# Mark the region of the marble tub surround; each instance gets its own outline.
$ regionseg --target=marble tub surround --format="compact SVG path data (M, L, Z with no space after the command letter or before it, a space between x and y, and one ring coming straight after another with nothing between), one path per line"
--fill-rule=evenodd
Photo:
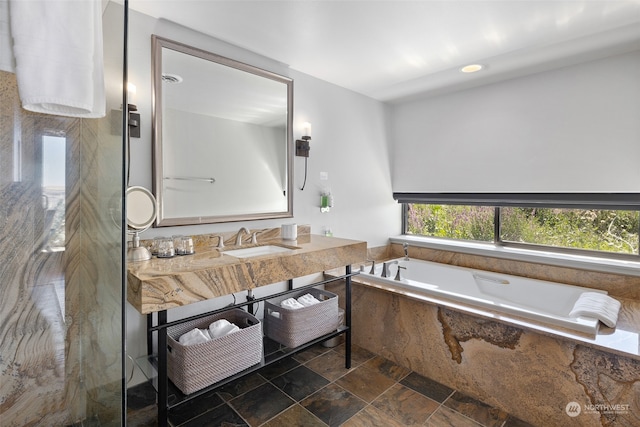
M377 262L391 259L394 257L391 245L385 245L387 246L375 247L367 247L367 260L365 263L370 266L369 260L375 260L377 264Z
M476 269L514 275L518 276L591 288L605 290L614 298L622 298L640 301L640 277L626 275L584 270L568 267L562 267L545 264L504 259L414 246L409 246L409 257L413 258ZM387 259L404 256L404 252L401 244L393 243L377 250L388 248Z
M354 344L485 403L515 416L533 425L546 427L563 426L589 427L602 426L640 426L640 356L624 356L612 351L604 351L580 342L532 330L515 324L427 301L418 298L355 282L352 293L352 327ZM564 409L571 401L581 405L582 413L576 417L569 417ZM328 289L341 295L340 287L329 283ZM635 344L637 350L637 334Z
M598 332L595 336L574 331L557 326L552 326L532 320L483 308L476 307L452 300L418 293L402 287L394 287L376 282L367 281L365 276L355 276L354 281L381 290L415 299L419 301L487 319L501 322L525 330L575 342L610 353L622 356L640 359L640 302L631 299L617 298L622 304L616 328L609 328L601 324ZM336 270L329 273L338 276L340 272Z
M583 286L580 280L585 279L584 286L596 289L607 289L611 295L622 303L616 328L609 328L601 324L597 336L593 336L555 326L551 326L515 316L478 308L442 298L435 298L424 295L418 296L401 288L390 289L377 283L368 283L368 285L417 298L425 302L439 305L468 313L502 321L532 331L577 342L612 353L635 358L640 357L640 299L631 298L637 291L634 287L640 288L640 279L634 276L615 275L610 273L575 271L571 269L516 261L499 259L410 246L408 254L411 258L525 277ZM368 259L374 259L379 262L404 256L404 251L401 244L390 244L385 246L368 249ZM624 296L612 294L610 283L616 284L615 288ZM357 276L354 280L367 284L363 276ZM356 270L363 263L353 266ZM520 275L519 267L524 268Z
M209 241L206 237L194 239L196 243L196 254L168 259L154 258L150 260L136 263L130 263L128 267L128 277L127 300L142 314L156 312L218 297L348 265L358 263L366 257L366 242L339 238L305 234L298 230L298 239L294 241L280 239L278 227L277 232L269 230L258 241L260 245L278 245L294 249L283 254L264 255L252 258L239 258L225 254L224 251L239 248L231 245L219 250L203 242ZM242 244L242 249L257 245ZM273 233L273 238L267 239L268 234ZM213 244L217 243L217 239L213 239Z

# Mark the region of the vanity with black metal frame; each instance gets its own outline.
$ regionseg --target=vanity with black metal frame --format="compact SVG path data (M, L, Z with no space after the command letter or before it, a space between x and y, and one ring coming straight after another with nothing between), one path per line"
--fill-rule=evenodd
M350 369L351 362L351 277L360 273L352 272L351 265L346 265L344 275L334 277L310 284L293 288L293 279L288 280L288 290L259 298L249 299L245 302L235 304L219 309L171 322L167 322L167 310L158 311L155 321L152 313L147 314L147 347L148 355L143 363L151 363L157 371L158 415L158 426L168 426L168 411L173 408L209 392L257 370L308 348L316 344L340 335L345 334L345 368ZM263 301L284 296L291 293L323 285L340 280L344 281L345 291L344 308L345 312L344 325L339 326L335 331L310 341L296 348L281 348L271 353L263 352L263 361L241 372L188 395L184 395L168 380L167 367L168 362L167 353L168 344L167 337L167 329L172 326L220 313L237 308L248 307ZM153 333L157 333L158 352L154 356L153 347ZM265 337L262 345L265 350L269 339Z

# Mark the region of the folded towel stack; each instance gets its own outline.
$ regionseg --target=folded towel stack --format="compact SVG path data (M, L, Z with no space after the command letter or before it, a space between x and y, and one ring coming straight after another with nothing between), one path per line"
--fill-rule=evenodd
M297 300L293 298L289 298L282 301L280 305L284 308L289 309L298 309L310 306L321 302L308 292L307 294L300 296Z
M202 329L196 328L180 336L178 342L183 345L192 345L204 343L240 330L238 326L224 319L220 319L210 324L208 329Z
M616 325L619 312L621 307L621 303L613 298L609 297L607 294L595 292L585 292L580 295L569 315L574 318L579 316L584 317L594 318L599 320L607 326L613 329Z

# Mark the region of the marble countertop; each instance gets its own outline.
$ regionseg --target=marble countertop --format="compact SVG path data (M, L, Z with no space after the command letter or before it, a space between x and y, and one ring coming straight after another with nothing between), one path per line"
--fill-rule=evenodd
M293 249L285 253L264 255L250 258L236 258L223 252L239 248L230 246L220 250L213 248L197 248L195 255L181 256L168 259L153 259L129 264L127 274L128 283L126 300L142 314L146 314L190 304L307 275L362 262L366 259L366 242L339 238L306 234L293 241L289 241L278 238L262 241L259 245L277 245ZM245 244L242 249L257 245Z

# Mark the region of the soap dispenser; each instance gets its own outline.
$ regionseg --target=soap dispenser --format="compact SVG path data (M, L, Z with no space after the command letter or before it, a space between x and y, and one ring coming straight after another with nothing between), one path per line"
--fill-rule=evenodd
M330 198L330 193L323 191L321 194L320 206L320 210L323 214L330 211L330 206L329 202Z
M321 212L326 213L324 212L329 212L333 205L334 200L333 195L330 188L326 187L322 190L321 195L320 203L321 211Z

